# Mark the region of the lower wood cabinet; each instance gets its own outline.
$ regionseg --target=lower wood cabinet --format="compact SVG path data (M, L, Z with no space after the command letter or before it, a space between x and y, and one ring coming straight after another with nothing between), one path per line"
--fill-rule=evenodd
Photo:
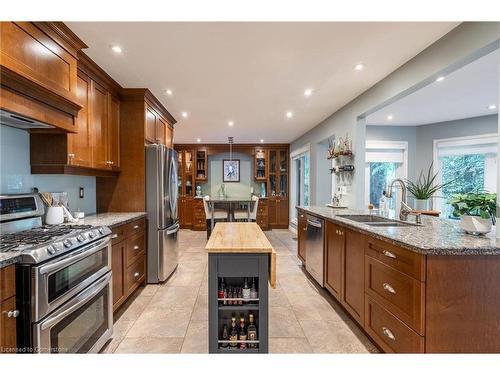
M364 258L365 236L360 233L341 227L341 235L344 239L343 266L342 288L341 299L341 303L350 313L353 317L360 325L364 325Z
M112 229L113 234L112 245L112 261L113 283L113 311L116 311L139 286L144 283L145 279L146 265L146 223L144 218L116 227Z
M15 353L17 346L16 330L17 322L17 318L19 313L16 309L15 280L15 266L11 265L4 268L0 269L0 353Z
M297 254L299 259L304 263L306 262L306 254L305 250L306 250L305 246L307 227L307 220L306 215L303 211L298 211L297 226L297 239L298 245Z
M326 240L325 243L326 248L325 255L325 288L331 292L337 299L341 300L343 259L344 255L344 237L343 230L341 227L330 222L326 222L325 231ZM307 230L307 223L301 232L305 233L303 230Z
M262 230L268 230L269 228L269 212L268 201L269 200L260 198L258 202L258 206L257 210L256 221L259 226Z
M270 197L268 200L269 224L271 228L288 228L289 222L289 206L287 198L277 197Z
M202 231L206 230L207 228L207 219L205 214L204 203L203 199L197 198L195 198L193 204L193 230Z

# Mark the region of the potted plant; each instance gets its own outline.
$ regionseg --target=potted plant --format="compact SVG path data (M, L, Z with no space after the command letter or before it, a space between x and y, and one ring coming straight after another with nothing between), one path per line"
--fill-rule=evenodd
M427 174L424 175L423 169L420 173L418 180L414 182L408 179L405 180L407 186L407 190L413 195L415 199L415 203L414 208L417 210L430 210L430 200L434 195L435 193L451 183L451 181L444 183L439 184L435 184L435 181L439 173L432 174L433 163L431 163L428 169Z
M464 194L455 194L448 202L454 208L453 216L460 217L460 227L466 232L472 234L484 234L491 231L492 224L495 224L496 220L496 193L480 192L472 192Z

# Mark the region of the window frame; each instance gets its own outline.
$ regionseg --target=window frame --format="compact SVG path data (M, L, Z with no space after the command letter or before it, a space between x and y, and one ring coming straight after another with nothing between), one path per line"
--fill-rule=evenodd
M433 141L433 173L437 175L436 180L436 184L442 184L442 176L441 165L439 159L439 148L452 147L468 147L481 146L491 144L497 144L497 164L498 162L498 145L499 137L498 133L487 133L485 134L466 136L435 139ZM432 208L436 209L440 208L439 200L443 198L435 197L432 200ZM496 176L497 182L498 180L498 176ZM489 161L486 159L485 163ZM489 153L485 153L486 156Z
M401 175L396 177L408 178L408 141L385 141L367 140L365 147L365 192L364 196L365 206L370 205L370 168L369 164L376 161L369 160L370 156L370 150L394 151L398 151L402 152L402 164L400 174ZM387 162L391 162L389 159ZM397 202L397 207L399 204Z
M290 153L290 163L291 167L290 172L291 189L290 194L289 206L291 215L290 216L290 224L297 226L297 219L296 212L295 208L297 204L296 198L297 192L297 188L296 184L297 178L296 172L295 161L307 155L309 162L309 172L307 180L307 183L309 187L309 204L311 204L311 191L310 187L311 171L311 165L310 142L304 146ZM305 183L305 177L304 180Z

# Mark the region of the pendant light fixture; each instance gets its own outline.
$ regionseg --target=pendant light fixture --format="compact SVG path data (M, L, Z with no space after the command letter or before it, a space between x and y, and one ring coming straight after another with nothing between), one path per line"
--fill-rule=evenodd
M229 158L231 162L232 160L232 146L234 142L234 137L228 137L229 149L229 155L230 153Z

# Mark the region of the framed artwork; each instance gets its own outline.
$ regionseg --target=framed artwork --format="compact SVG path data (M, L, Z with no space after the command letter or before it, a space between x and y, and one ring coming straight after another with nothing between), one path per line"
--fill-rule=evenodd
M240 182L240 160L238 159L235 159L231 160L223 160L223 182Z

